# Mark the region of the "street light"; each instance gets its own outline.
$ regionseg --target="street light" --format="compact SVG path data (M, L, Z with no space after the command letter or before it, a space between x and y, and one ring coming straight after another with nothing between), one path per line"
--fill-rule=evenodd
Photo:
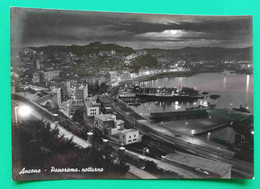
M207 138L209 141L211 133L209 131L207 134Z
M125 151L125 147L122 146L120 147L119 148L120 151Z
M23 105L24 106L20 106L18 109L18 114L23 117L29 116L31 113L31 108L29 106Z
M26 105L21 105L23 106L17 106L14 108L15 112L15 120L17 124L18 120L18 115L24 118L29 116L30 115L32 110L31 109L30 107Z
M87 135L87 141L90 143L94 142L93 141L93 133L92 132L88 132Z
M185 122L186 127L186 131L187 133L187 128L188 122Z
M124 156L126 148L125 150L125 147L122 146L118 148L119 152L119 154L122 158Z
M220 155L220 147L216 148L218 149L218 158Z
M143 149L143 156L145 155L145 151L147 153L149 153L149 149L146 147L144 148Z
M192 143L193 141L193 137L195 133L195 130L191 130L192 138Z

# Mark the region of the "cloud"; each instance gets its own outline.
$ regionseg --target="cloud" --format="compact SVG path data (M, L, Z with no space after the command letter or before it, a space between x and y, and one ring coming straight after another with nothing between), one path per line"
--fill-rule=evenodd
M12 22L13 28L18 28L11 35L19 37L14 38L23 46L60 45L66 45L79 44L83 45L93 41L109 42L118 43L122 45L134 47L159 48L174 48L173 43L178 48L192 45L205 46L213 46L217 45L223 47L243 47L252 45L252 18L249 16L227 16L223 17L215 16L202 16L170 15L140 14L119 13L99 12L75 11L15 8L12 13L13 17Z
M179 30L173 29L175 30L165 30L161 32L149 32L135 35L136 39L142 40L146 40L163 41L184 41L190 39L199 39L203 37L204 33L202 32L192 32L183 30Z

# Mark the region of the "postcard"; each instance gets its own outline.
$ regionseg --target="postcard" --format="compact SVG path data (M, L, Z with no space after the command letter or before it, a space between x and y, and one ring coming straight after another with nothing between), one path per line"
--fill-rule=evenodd
M11 7L11 95L12 117L12 175L14 181L62 179L193 179L210 178L229 179L233 178L248 179L254 178L253 65L252 16L208 16L125 13L44 9Z

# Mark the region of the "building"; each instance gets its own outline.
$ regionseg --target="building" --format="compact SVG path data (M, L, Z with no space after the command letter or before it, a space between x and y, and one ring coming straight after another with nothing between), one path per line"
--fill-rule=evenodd
M76 88L74 96L74 101L77 103L82 103L82 105L87 98L88 96L88 85L84 86L85 85L81 85L77 87Z
M60 70L47 70L49 71L44 71L43 73L43 77L44 81L49 81L59 78L60 74Z
M93 98L89 99L88 99L84 102L85 106L86 113L88 117L95 117L93 116L98 115L100 114L101 104L96 102Z
M169 71L178 71L178 67L175 65L170 65L169 67Z
M53 103L55 107L60 107L61 103L61 92L60 88L56 87L52 87L51 92L52 90L52 97Z
M101 115L96 115L94 119L94 128L98 131L112 140L116 142L125 144L126 145L138 142L142 141L141 140L141 135L140 135L138 130L132 129L124 129L124 121L120 120L117 120L115 115L111 114L99 114Z
M76 88L78 86L78 82L75 80L71 80L70 83L70 87L72 88Z
M106 83L110 82L111 80L110 81L110 77L109 73L106 73L102 72L98 74L97 75L97 76L99 84Z
M118 137L119 133L122 131L124 131L124 121L120 120L117 120L115 115L111 114L101 114L99 115L95 115L94 122L94 127L103 134L107 136L108 137L112 137L111 139L117 138L116 141L119 142Z
M19 78L18 72L17 74L11 65L11 77Z
M251 68L252 70L253 66L253 61L238 61L237 64L239 68L243 69L247 69Z
M117 142L119 142L118 138L119 136L119 132L123 130L124 130L124 121L120 120L116 120L115 118L114 123L114 127L108 128L107 128L105 133L106 133L109 138Z
M64 81L60 83L61 93L61 99L62 101L66 101L70 96L71 94L70 81L66 81L65 83Z
M40 73L36 72L34 74L33 72L33 76L32 80L33 84L40 83L40 76L41 78Z
M112 114L113 113L113 109L111 107L105 106L103 103L101 107L101 112L104 114Z
M72 100L70 99L66 101L64 101L62 102L60 108L59 112L60 111L61 112L66 116L70 118L70 117L72 113L71 109L72 111Z
M37 52L29 48L24 48L23 51L24 51L24 55L30 56L34 56L36 53Z
M37 59L36 62L36 69L40 70L42 66L41 65L40 60Z
M117 128L121 130L125 129L124 128L124 121L122 120L114 120L115 126Z
M110 55L115 55L116 53L116 51L112 50L110 51Z
M126 129L119 132L119 142L124 144L127 145L133 143L135 143L141 141L141 137L139 135L139 131L134 129Z
M116 51L112 50L110 51L99 51L98 56L111 56L116 54Z
M140 56L142 55L146 55L147 53L147 51L143 50L139 50L135 53Z
M110 128L114 128L115 124L114 125L114 120L116 120L116 116L112 114L102 114L98 115L95 115L94 120L94 128L95 128L100 131L104 134L106 129Z
M118 71L112 71L108 72L109 74L109 80L111 81L116 79L118 75L117 72Z
M122 70L121 78L124 80L128 80L130 78L130 74L129 71L124 70L123 72Z

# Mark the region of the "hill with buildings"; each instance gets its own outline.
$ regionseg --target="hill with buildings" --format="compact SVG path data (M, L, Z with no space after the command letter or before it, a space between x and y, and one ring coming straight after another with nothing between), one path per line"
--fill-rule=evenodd
M188 47L180 49L140 49L136 50L130 47L124 47L113 43L107 44L99 42L93 42L86 45L80 46L81 45L61 46L62 45L54 46L30 47L21 49L20 54L20 60L16 61L12 60L12 65L21 63L28 66L30 62L34 64L39 63L43 67L53 67L61 70L61 75L85 77L93 75L102 71L112 71L127 70L130 72L138 72L140 68L149 69L167 69L175 67L179 67L185 69L194 69L198 71L203 67L213 66L223 68L221 69L239 70L246 67L250 64L250 68L252 68L252 47L244 48L230 48L208 47Z
M253 58L252 55L253 50L252 47L242 48L231 48L209 47L188 47L180 49L145 49L135 50L130 47L125 47L115 44L106 44L99 42L92 42L87 45L81 46L77 45L67 46L54 46L32 47L28 47L31 49L37 51L41 51L48 54L61 53L71 53L77 56L83 56L96 55L103 56L117 54L124 56L143 51L145 51L152 56L158 58L163 58L172 60L173 59L177 60L192 61L252 61ZM143 57L146 59L148 57ZM150 58L147 59L150 60Z

